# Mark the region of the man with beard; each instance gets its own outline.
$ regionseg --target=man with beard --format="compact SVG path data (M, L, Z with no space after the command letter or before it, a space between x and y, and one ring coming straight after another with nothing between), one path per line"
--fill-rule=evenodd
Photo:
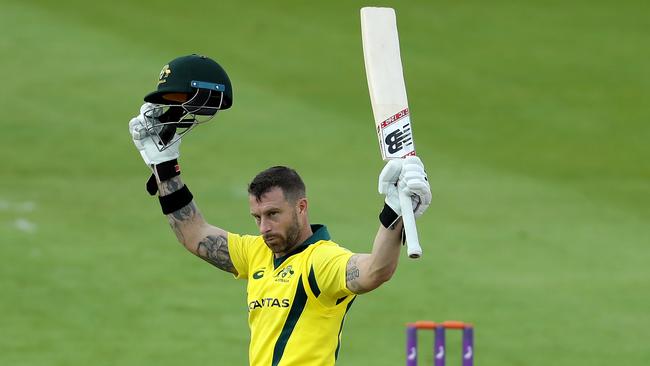
M259 229L259 235L238 235L207 223L201 214L188 188L181 180L178 162L180 138L176 133L176 129L191 128L195 120L232 106L232 89L224 70L213 61L201 56L192 55L174 60L163 68L157 91L148 95L139 115L132 119L129 125L134 144L153 173L148 185L149 193L158 192L162 209L178 239L190 252L218 268L247 281L248 320L251 333L249 359L250 365L333 365L338 355L344 318L356 296L371 291L390 279L396 269L403 235L398 191L405 191L412 197L415 217L419 217L430 204L431 194L422 162L416 156L387 162L379 177L379 191L386 196L379 227L370 253L356 254L333 243L325 225L311 225L308 216L308 203L305 185L296 171L286 166L271 167L258 174L248 186L250 212Z

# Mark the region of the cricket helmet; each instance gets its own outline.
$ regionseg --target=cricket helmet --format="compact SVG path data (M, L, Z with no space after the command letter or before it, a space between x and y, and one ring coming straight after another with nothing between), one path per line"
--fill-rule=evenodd
M156 90L146 95L144 101L150 103L151 107L143 112L147 127L152 136L158 136L158 148L162 151L172 144L198 124L206 122L213 118L218 110L227 109L232 106L233 98L232 86L226 71L215 61L205 56L194 54L176 58L163 66L158 78Z

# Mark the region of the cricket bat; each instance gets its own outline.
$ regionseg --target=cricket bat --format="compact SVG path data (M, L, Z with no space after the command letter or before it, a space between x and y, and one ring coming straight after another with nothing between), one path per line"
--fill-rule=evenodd
M365 7L360 10L363 49L366 73L377 135L383 160L398 159L415 154L415 148L411 127L407 96L403 74L395 12L393 8L371 7ZM413 212L411 197L400 192L400 202L406 238L408 257L413 258L419 258L422 254Z

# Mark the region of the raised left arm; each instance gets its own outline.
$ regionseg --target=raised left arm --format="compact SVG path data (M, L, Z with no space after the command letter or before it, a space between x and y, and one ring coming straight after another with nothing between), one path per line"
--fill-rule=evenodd
M379 192L386 195L384 208L380 216L381 225L377 233L373 244L373 248L370 254L354 254L348 262L346 270L346 283L349 290L357 294L372 291L391 278L397 268L401 244L403 227L401 217L401 209L399 201L399 191L405 192L412 197L412 205L415 218L420 217L431 203L431 191L423 165L419 157L411 156L406 158L389 161L379 175Z

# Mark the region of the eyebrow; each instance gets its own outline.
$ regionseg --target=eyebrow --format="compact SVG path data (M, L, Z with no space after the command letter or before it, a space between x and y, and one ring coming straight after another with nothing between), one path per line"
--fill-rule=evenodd
M275 212L279 212L282 210L278 207L271 207L273 208L269 208L263 211L262 210L262 214L267 214ZM258 217L259 215L253 212L251 212L251 215L255 217Z

